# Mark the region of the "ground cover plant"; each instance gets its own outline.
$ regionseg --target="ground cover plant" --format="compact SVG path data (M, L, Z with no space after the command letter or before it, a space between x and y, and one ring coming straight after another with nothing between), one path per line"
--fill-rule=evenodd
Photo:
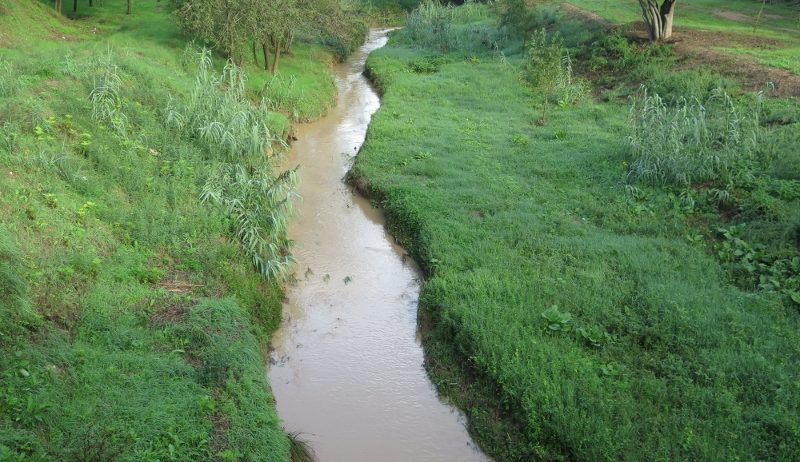
M556 10L534 12L528 31L561 32L576 70L592 79L595 97L554 106L545 124L539 124L542 94L524 81L528 46L508 25L493 32L499 41L483 49L448 47L413 29L397 32L388 45L368 58L368 71L384 97L349 179L386 209L391 230L422 264L426 276L420 308L428 366L435 384L468 413L472 434L496 460L794 460L800 457L800 347L800 306L797 302L799 190L794 146L800 135L797 101L746 94L712 67L677 71L670 46L643 47ZM451 22L433 31L469 28L451 12L425 13ZM483 7L477 22L485 24L494 7ZM671 139L689 150L672 150Z
M49 4L32 1L4 3L0 8L0 256L0 460L243 460L284 461L303 452L281 426L264 373L263 345L280 321L282 293L277 280L287 253L282 229L290 175L277 175L270 164L283 147L292 119L316 117L331 103L334 89L326 68L332 57L318 45L298 43L274 77L246 80L242 69L189 45L173 21L165 1L136 1L129 16L125 0L102 0L90 8L82 2L74 21L57 16Z

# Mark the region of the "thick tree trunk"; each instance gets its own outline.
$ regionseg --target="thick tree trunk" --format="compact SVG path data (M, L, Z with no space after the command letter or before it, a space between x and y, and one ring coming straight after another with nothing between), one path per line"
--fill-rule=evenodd
M677 0L664 0L659 7L658 0L638 0L642 11L643 19L648 30L648 34L651 41L658 41L668 39L672 36L673 22L675 6Z
M127 10L126 14L130 15L132 12L132 0L127 0Z
M672 34L673 26L673 22L675 7L676 0L665 0L660 9L660 13L662 20L662 30L661 39L667 39L671 38Z
M61 14L62 12L62 0L55 0L55 9L58 14Z

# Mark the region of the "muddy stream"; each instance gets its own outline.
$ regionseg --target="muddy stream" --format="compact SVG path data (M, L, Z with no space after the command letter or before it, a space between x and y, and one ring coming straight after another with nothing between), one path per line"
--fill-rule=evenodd
M420 281L419 270L385 231L382 214L343 183L343 179L364 139L371 116L381 104L378 97L362 73L367 55L386 43L386 31L373 31L360 51L335 71L339 96L337 105L326 117L314 123L301 125L286 165L300 165L300 196L289 234L295 245L297 283L288 286L282 327L275 333L268 374L280 415L288 431L300 432L313 448L319 462L434 461L482 461L487 459L476 449L464 427L464 418L452 407L440 401L423 368L423 354L417 332L416 315Z

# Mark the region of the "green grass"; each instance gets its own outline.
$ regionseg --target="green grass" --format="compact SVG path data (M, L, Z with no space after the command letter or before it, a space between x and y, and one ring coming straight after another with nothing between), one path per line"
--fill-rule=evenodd
M77 21L55 17L47 7L32 1L3 3L0 13L0 210L4 218L0 227L0 460L236 460L285 461L292 446L278 419L264 372L263 346L280 321L282 290L276 283L261 280L239 245L229 239L230 224L223 212L200 202L200 192L210 166L207 149L189 137L180 137L165 128L164 112L171 98L180 106L193 88L196 63L185 63L186 38L179 34L161 1L135 1L133 16L126 16L124 0L101 0L91 10L82 1ZM290 118L315 117L331 104L333 94L327 54L319 47L300 43L293 56L286 57L281 76L296 75L297 85L283 89L282 103L269 118L273 133L288 133ZM124 131L92 118L90 95L107 60L116 67L122 83L114 108L125 115ZM252 69L251 89L260 89L263 77Z
M732 226L713 208L686 210L676 190L640 185L625 192L630 152L626 142L628 106L612 98L608 103L591 102L554 110L545 126L534 125L540 109L519 78L520 57L483 54L475 58L458 51L443 56L398 38L368 58L368 71L383 94L383 105L374 118L350 179L386 208L390 229L419 261L427 275L421 298L421 318L430 323L424 338L429 369L439 389L467 411L472 433L488 453L500 460L794 460L800 457L800 346L800 317L796 306L773 291L749 291L734 286L733 272L718 259L714 226ZM791 257L793 242L763 230L790 224L799 198L789 193L770 219L754 206L747 239L770 239ZM775 141L776 150L792 157L792 141ZM790 124L774 135L793 140L798 127ZM436 63L435 69L420 71L422 61ZM797 191L797 182L783 185ZM759 181L772 182L759 172Z
M800 76L797 56L800 55L800 9L784 2L766 2L761 19L756 23L761 6L761 2L749 0L700 0L676 5L675 26L712 32L732 34L743 43L735 47L714 46L719 50L753 57L758 62L768 66L786 69ZM625 24L642 20L637 0L571 0L567 3L597 14L613 24ZM732 13L745 16L734 19L723 17L721 13ZM764 45L770 41L775 42Z

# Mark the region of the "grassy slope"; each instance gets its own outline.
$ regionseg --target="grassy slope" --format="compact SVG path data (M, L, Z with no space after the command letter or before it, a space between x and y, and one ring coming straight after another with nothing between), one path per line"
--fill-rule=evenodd
M41 4L26 0L3 3L0 10L0 211L3 217L0 227L0 460L204 460L214 458L278 461L288 458L289 442L281 428L264 375L261 345L280 320L281 288L259 280L235 243L228 240L224 216L198 202L205 166L203 151L190 140L178 139L163 128L161 113L170 97L183 99L193 84L192 70L181 65L185 43L159 1L136 1L134 15L124 16L124 0L102 0L78 21L57 18ZM299 85L285 91L293 100L305 104L298 112L303 116L314 116L330 103L334 88L318 50L303 46L283 63L287 74L297 73ZM88 96L107 55L122 77L122 109L130 123L125 137L93 120ZM288 128L284 117L276 114L276 130Z
M762 64L786 69L800 76L800 44L800 8L780 2L767 2L757 28L754 27L761 7L761 2L749 0L699 0L677 5L675 24L678 28L683 27L713 32L733 33L741 37L745 42L750 37L761 39L773 39L775 43L768 45L751 44L738 46L734 48L723 47L719 50L755 57ZM637 0L570 0L568 3L597 14L614 24L623 24L642 20ZM735 19L723 17L724 12L741 15Z
M686 237L696 233L690 223L699 217L685 214L670 193L652 187L643 203L624 195L627 108L617 103L587 104L555 112L544 128L531 124L537 117L511 63L484 55L479 61L451 53L436 74L414 73L409 65L431 54L394 42L371 56L367 67L385 96L353 170L354 181L381 201L389 216L390 227L421 262L428 276L422 295L422 315L433 322L425 343L435 383L467 410L473 431L486 450L501 460L561 459L698 460L797 459L800 455L800 381L800 315L773 295L747 293L731 286L718 262ZM553 306L572 315L569 332L549 332L542 312ZM589 332L597 347L579 333L581 328Z

